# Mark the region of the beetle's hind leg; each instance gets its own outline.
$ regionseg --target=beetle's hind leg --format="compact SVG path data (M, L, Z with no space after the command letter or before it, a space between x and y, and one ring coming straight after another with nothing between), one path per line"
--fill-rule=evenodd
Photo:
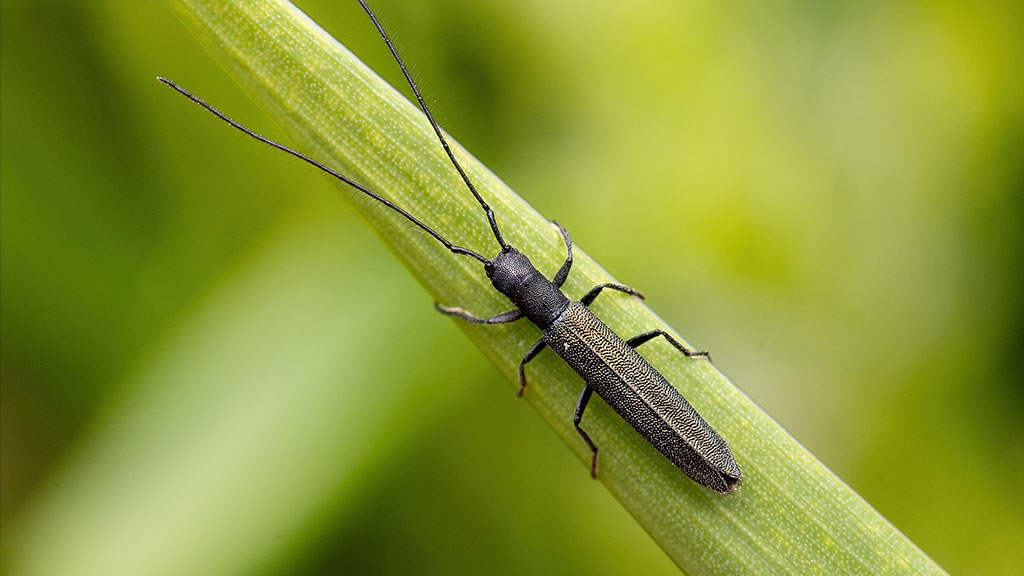
M463 309L458 307L450 307L435 303L435 307L440 313L461 318L472 323L483 324L498 324L512 322L518 320L524 316L523 312L518 309L512 310L487 318L482 318L475 316Z
M660 329L656 329L638 335L628 339L626 343L634 349L654 338L658 336L662 336L673 346L686 356L692 358L705 358L711 360L709 352L705 351L690 350L666 332Z
M598 449L586 431L582 429L580 425L584 411L594 390L587 384L584 388L579 398L574 412L573 423L576 430L586 443L592 453L590 469L591 477L596 479L598 471ZM531 346L521 362L518 371L520 386L517 396L522 396L526 388L527 382L525 374L525 365L547 346L542 338Z
M587 433L580 426L583 413L589 401L593 391L589 384L586 384L579 398L575 411L573 421L576 430L584 440L590 449L592 454L590 470L591 477L596 479L598 472L598 449Z

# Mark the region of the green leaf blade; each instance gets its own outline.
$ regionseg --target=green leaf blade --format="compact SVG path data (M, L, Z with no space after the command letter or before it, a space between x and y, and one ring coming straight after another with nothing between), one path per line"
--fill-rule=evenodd
M646 443L603 402L592 402L586 417L588 430L601 449L601 481L681 568L689 574L740 573L841 574L942 574L941 569L784 431L706 361L685 359L663 343L650 343L642 352L728 441L745 475L738 492L725 497L697 486ZM173 2L187 27L255 101L292 137L300 149L393 200L454 242L489 255L497 249L481 210L456 176L420 111L292 5L279 1L183 0ZM488 283L477 261L450 255L441 245L393 213L348 190L357 211L435 299L485 315L503 311L510 306ZM458 145L452 146L481 192L494 209L508 241L530 256L540 270L553 274L565 256L560 237L545 219ZM528 400L585 462L590 455L573 428L570 417L581 387L578 377L556 359L539 357L530 367ZM519 360L540 333L524 323L503 327L458 324L514 384ZM645 305L632 298L602 296L593 308L619 334L632 334L658 327L672 331ZM565 291L577 298L594 284L615 280L579 249Z

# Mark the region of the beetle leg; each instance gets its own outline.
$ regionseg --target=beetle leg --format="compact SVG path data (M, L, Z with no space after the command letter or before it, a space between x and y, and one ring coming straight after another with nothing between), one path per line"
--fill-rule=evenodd
M567 257L563 264L552 279L552 282L555 286L560 288L566 279L573 263L573 252L572 248L573 244L568 231L556 221L552 221L552 224L557 227L563 238L567 251Z
M547 346L542 339L534 343L523 358L518 369L518 379L520 386L516 394L519 398L524 395L527 384L525 372L525 365L537 355L541 351Z
M691 350L687 348L663 330L656 329L635 336L626 340L627 344L634 349L654 338L658 336L662 336L687 357L691 357L706 358L710 361L711 360L709 352Z
M583 413L592 394L593 390L588 383L584 388L579 398L575 411L573 421L576 430L586 442L592 453L590 470L592 478L597 478L598 468L598 449L589 436L580 426Z
M586 306L589 306L603 289L607 288L617 290L637 297L641 299L646 298L640 292L628 286L614 283L605 283L596 286L592 289L580 299L580 302Z
M511 322L522 318L524 315L522 311L518 309L512 310L487 318L480 318L473 315L461 308L455 307L450 307L435 303L435 308L441 313L446 315L459 317L472 323L485 324L498 324Z

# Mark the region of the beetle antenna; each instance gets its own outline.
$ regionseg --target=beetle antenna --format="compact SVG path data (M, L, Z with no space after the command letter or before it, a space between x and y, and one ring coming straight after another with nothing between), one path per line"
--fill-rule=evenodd
M455 245L415 217L399 206L348 177L307 156L300 152L276 142L257 133L232 119L214 107L167 78L157 77L159 81L169 86L190 100L213 114L234 128L255 139L293 156L309 164L339 180L390 208L432 236L453 253L472 257L485 264L490 261L483 256L469 249Z
M485 212L494 235L502 249L508 249L508 245L504 240L496 222L494 212L480 194L454 155L442 131L421 94L417 85L413 79L400 55L374 13L364 0L358 0L364 10L368 14L377 30L401 69L402 73L413 92L421 109L429 121L448 157L473 195Z

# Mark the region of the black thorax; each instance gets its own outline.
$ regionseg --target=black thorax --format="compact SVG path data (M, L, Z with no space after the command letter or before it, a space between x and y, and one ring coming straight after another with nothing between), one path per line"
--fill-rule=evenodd
M485 270L494 287L508 298L525 316L542 330L546 330L565 309L571 301L554 284L538 271L526 256L514 248L508 247L501 250L495 258L485 265Z

